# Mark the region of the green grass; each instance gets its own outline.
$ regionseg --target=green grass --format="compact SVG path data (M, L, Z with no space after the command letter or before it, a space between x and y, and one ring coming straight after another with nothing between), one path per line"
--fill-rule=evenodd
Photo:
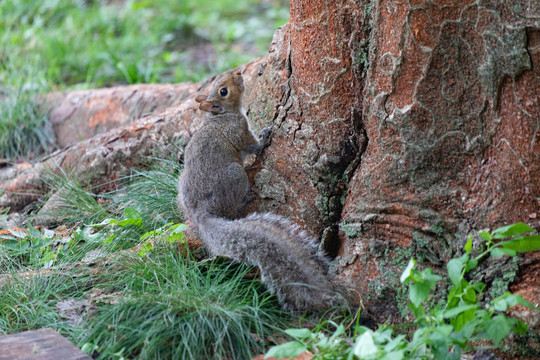
M182 215L178 208L177 199L178 192L177 188L178 178L182 168L173 153L170 157L157 158L153 157L146 159L148 163L147 170L133 170L132 174L119 179L113 184L117 189L109 193L104 193L96 195L91 187L82 185L75 175L63 168L49 169L46 174L45 181L52 190L54 205L49 211L42 212L42 215L52 216L65 224L81 223L86 224L98 223L107 218L115 217L129 207L135 209L143 219L142 229L148 232L171 222L177 222L182 219Z
M283 1L233 0L216 0L99 1L50 0L46 1L18 0L1 0L0 22L5 25L0 37L3 50L0 60L5 70L22 66L29 57L37 60L46 71L43 77L56 86L80 84L94 87L118 83L198 81L213 73L218 73L266 53L274 30L288 20L287 2ZM206 45L215 56L208 60L206 56L193 58L191 51L195 45ZM3 80L11 74L2 74L0 78L0 84Z
M100 359L136 358L141 359L176 358L211 359L245 359L264 351L268 339L278 336L286 322L275 297L267 293L259 280L253 277L251 267L231 263L221 258L198 263L189 256L185 257L178 249L178 243L171 244L163 238L157 237L153 248L142 257L133 251L103 253L106 264L98 260L73 267L74 261L81 259L74 251L50 268L38 270L39 266L29 267L17 259L6 261L5 250L0 245L0 335L51 326L83 348L98 351ZM62 301L72 299L90 301L80 324L74 325L61 316L57 306ZM73 246L81 247L86 239L82 237Z
M141 258L135 255L124 258L125 271L112 274L104 274L102 282L108 292L122 293L122 297L113 304L101 306L98 315L91 321L92 325L79 341L80 346L90 343L101 353L99 359L112 359L115 354L142 359L175 358L182 359L246 359L264 351L267 337L275 336L283 322L276 299L267 294L259 281L245 277L250 267L219 261L198 263L182 257L174 246L155 247L147 257Z
M178 188L177 190L178 178L182 169L180 164L175 158L175 154L167 158L149 158L147 162L151 163L146 171L134 170L132 174L121 181L121 188L116 192L109 196L119 211L127 207L132 207L142 215L143 221L147 231L163 226L170 222L177 222L184 217L179 210L177 202Z
M51 202L52 208L48 210L42 211L40 215L51 216L55 218L58 222L69 225L80 222L84 224L89 224L99 222L110 216L110 206L97 202L100 197L103 201L103 196L97 196L90 190L84 187L76 176L62 168L55 169L47 169L44 180L47 185L51 190L52 196Z
M266 54L275 29L288 20L288 2L284 0L182 0L123 0L113 1L53 0L0 0L0 115L0 157L16 160L53 150L54 137L47 119L35 103L34 96L54 90L89 88L138 83L170 83L202 80Z
M52 273L48 272L38 273L31 272L34 269L16 266L11 262L3 261L0 256L1 265L0 276L0 334L8 334L33 329L51 327L56 329L66 336L73 334L74 328L62 319L56 309L56 304L60 299L67 298L80 297L81 293L76 282L69 274L60 272Z
M40 91L47 88L47 84L43 79L40 72L37 68L37 64L26 58L27 62L19 67L12 66L10 62L6 63L0 62L0 85L0 106L0 158L31 157L54 148L55 138L52 128L44 112L37 104L35 97Z

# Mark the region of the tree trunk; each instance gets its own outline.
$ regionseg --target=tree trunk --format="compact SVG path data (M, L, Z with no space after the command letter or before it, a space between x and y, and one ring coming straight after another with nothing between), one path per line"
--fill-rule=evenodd
M356 2L348 0L291 0L290 23L277 31L268 56L243 66L246 80L246 109L255 129L273 125L272 143L249 171L258 199L249 205L248 211L272 211L290 217L323 241L323 246L336 257L333 274L341 281L358 292L363 304L375 309L380 322L403 313L399 277L410 257L443 271L446 261L460 252L469 234L522 220L538 229L540 186L540 3L536 1L498 1L388 0ZM47 162L69 164L86 183L104 183L130 171L145 154L151 154L182 137L185 143L202 122L193 100L195 92L207 89L208 83L181 89L189 99L143 119L96 136L53 155ZM47 192L41 179L44 165L39 163L23 171L5 170L0 188L8 188L0 198L0 206L20 210ZM540 265L538 253L524 256L512 289L536 304L540 301L539 279ZM94 113L91 109L60 111L58 101L51 106L51 114L70 114L85 124ZM124 106L120 114L134 113L143 99ZM117 111L101 112L100 119L116 120ZM21 189L32 190L32 196L16 195ZM527 318L538 326L537 314ZM512 264L497 265L500 272ZM116 99L125 98L117 88Z

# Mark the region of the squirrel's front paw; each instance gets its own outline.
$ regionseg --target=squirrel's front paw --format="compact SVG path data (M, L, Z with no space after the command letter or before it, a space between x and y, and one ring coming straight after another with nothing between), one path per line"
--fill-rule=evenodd
M259 135L259 139L260 139L262 144L265 145L269 142L270 136L272 132L272 128L270 127L266 127L261 131Z

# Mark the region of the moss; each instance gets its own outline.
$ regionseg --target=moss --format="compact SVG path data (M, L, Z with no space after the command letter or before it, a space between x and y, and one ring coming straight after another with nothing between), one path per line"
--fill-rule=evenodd
M369 294L366 298L367 301L384 299L392 299L399 312L402 317L406 316L408 312L408 288L401 283L400 278L402 272L407 265L411 257L414 257L414 249L411 247L396 247L390 248L378 240L370 242L370 253L377 257L378 261L378 271L381 275L371 280L368 285ZM391 292L392 296L388 296Z
M500 296L507 292L510 284L514 281L516 275L519 269L519 259L517 256L512 258L511 263L510 261L503 272L502 270L502 276L499 276L494 279L491 285L488 293L490 298L495 298Z
M360 223L341 223L339 226L340 230L350 239L353 239L359 237L362 233L362 224Z
M529 329L525 335L522 335L514 333L511 341L506 341L505 346L503 350L506 353L511 355L511 358L522 359L522 358L529 359L536 359L540 358L540 333L536 332L533 330Z

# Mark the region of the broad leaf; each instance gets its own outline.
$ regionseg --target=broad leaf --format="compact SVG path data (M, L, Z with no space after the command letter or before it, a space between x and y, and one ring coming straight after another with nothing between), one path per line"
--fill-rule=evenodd
M56 233L52 230L50 230L46 228L44 228L43 231L43 236L47 238L53 238L55 234Z
M478 235L484 239L489 243L492 241L492 237L490 233L488 232L479 232Z
M128 219L138 219L142 218L142 214L132 207L128 207L124 209L124 216Z
M412 270L414 269L415 263L416 263L414 259L410 259L410 260L406 268L403 272L400 278L401 283L403 283L408 279L410 278Z
M490 340L492 340L496 345L508 335L512 329L513 325L510 319L507 318L503 315L498 315L491 319L485 326L485 330Z
M506 249L511 249L517 252L523 253L526 252L535 251L540 249L540 235L528 235L530 236L525 236L510 240L499 243L498 245Z
M475 269L478 265L478 260L474 258L472 259L470 259L466 267L465 272L469 272L471 270Z
M266 354L264 358L266 359L270 357L274 357L278 359L292 358L301 354L307 350L307 346L299 341L290 342L275 346L270 349Z
M464 251L467 253L471 253L472 249L472 236L469 236L468 240L464 247Z
M187 225L183 223L178 223L180 224L176 224L172 226L171 225L171 229L173 229L173 233L181 233L187 230L188 228L188 226Z
M35 228L31 226L32 227L29 227L27 231L29 236L34 238L38 238L41 237L41 232Z
M119 221L118 224L119 226L124 227L128 225L133 225L137 227L141 227L142 222L142 218L136 218L132 219L127 219Z
M447 267L448 274L450 278L450 279L455 286L458 286L462 276L462 272L464 264L466 260L463 256L459 258L456 258L452 259L448 262ZM467 257L468 258L468 254L465 254Z
M412 303L417 307L428 297L431 290L431 284L428 282L415 282L409 286L409 298Z
M404 351L405 350L399 350L397 351L393 351L388 353L380 359L383 360L401 360L405 358Z
M153 249L153 245L149 242L148 242L142 246L138 253L138 256L142 257L143 256L147 254L147 253Z
M491 250L491 256L495 258L501 257L504 256L516 256L516 251L511 249L500 247L496 247Z
M373 355L377 353L378 349L374 342L373 337L370 331L366 331L361 335L357 338L353 350L353 354L357 356L362 359Z
M443 315L443 318L450 319L448 318L453 318L462 313L469 310L478 308L478 304L473 304L469 305L464 305L458 306L449 310L445 311Z
M312 331L308 329L302 328L304 329L286 329L284 332L293 338L302 340L303 339L307 339L311 338L312 335Z
M518 294L512 294L509 292L507 292L500 297L493 300L493 305L496 311L505 311L509 308L519 304L523 306L533 310L540 311L540 309L532 304L528 301Z
M497 229L492 232L492 235L494 239L500 239L529 232L534 231L534 229L533 229L527 225L521 222L502 227Z
M14 236L18 238L25 238L27 235L27 233L23 231L11 230L8 231Z

